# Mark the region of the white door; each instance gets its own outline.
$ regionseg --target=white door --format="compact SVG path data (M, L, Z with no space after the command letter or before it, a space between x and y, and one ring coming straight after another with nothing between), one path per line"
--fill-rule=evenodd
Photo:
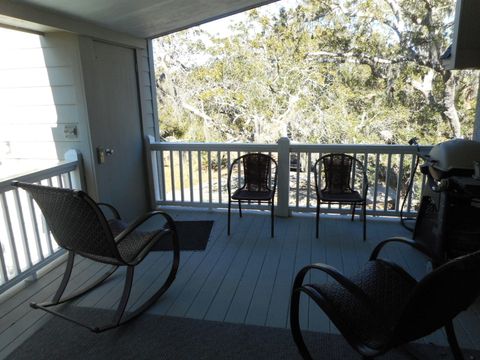
M82 54L82 62L86 93L92 148L95 159L95 173L97 188L97 196L100 201L110 203L119 209L123 218L129 220L141 214L147 210L147 183L143 147L142 124L140 115L135 50L88 39L83 39Z

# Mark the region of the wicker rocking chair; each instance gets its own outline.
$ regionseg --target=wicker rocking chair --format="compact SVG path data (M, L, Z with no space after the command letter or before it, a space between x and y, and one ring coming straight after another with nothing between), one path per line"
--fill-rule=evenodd
M229 168L228 181L228 236L230 232L231 223L230 219L231 215L231 204L232 200L238 201L240 218L242 213L241 203L254 201L259 203L266 202L271 206L271 237L274 237L274 198L276 189L277 169L277 163L271 156L259 153L251 153L242 156L234 160ZM235 169L239 169L239 174L232 179L232 175ZM232 193L232 189L234 184L238 185L236 190Z
M101 203L96 203L83 191L72 190L17 182L13 182L12 185L23 189L31 195L42 211L47 223L59 246L68 251L68 260L63 278L51 302L29 304L36 309L40 309L87 328L94 332L100 332L114 328L131 320L138 316L150 307L167 290L174 280L179 264L179 245L174 222L168 214L160 211L154 211L146 214L129 225L121 221L118 211L110 205ZM127 266L127 271L122 295L111 323L99 326L92 326L54 310L50 307L71 301L80 297L98 286L115 272L119 266ZM141 262L157 242L165 237L173 240L173 259L170 271L163 285L148 299L141 305L131 312L125 313L133 281L135 266ZM63 296L71 275L76 254L101 263L113 265L110 269L89 285L67 296ZM163 216L166 221L166 227L155 231L141 231L137 229L144 222L154 216ZM99 206L105 206L112 212L115 218L107 221Z
M320 206L322 202L330 203L349 204L352 208L352 221L353 221L357 204L362 205L363 235L363 240L366 241L366 200L368 188L368 181L365 168L359 160L349 155L341 153L323 155L313 166L317 199L316 214L316 239L319 235L319 230Z
M365 268L350 278L346 278L333 267L323 264L313 264L305 267L298 273L294 282L291 298L290 318L292 335L301 355L305 359L312 359L302 336L299 321L299 304L301 292L307 294L328 316L351 346L366 359L371 359L376 356L383 354L394 348L428 335L438 329L445 327L448 341L455 359L464 359L456 338L452 321L460 312L467 309L480 295L480 251L450 261L436 268L418 282L397 264L378 258L379 253L386 244L396 242L408 245L429 257L428 250L414 241L402 238L390 238L380 243L375 247ZM310 270L322 271L335 281L322 284L303 284L304 278Z

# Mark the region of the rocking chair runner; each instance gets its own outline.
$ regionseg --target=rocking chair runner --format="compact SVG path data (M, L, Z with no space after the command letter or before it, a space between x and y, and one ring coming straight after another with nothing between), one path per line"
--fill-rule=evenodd
M387 243L396 242L408 245L430 257L428 250L414 241L402 238L390 238L380 243L375 247L365 268L351 278L347 278L332 267L324 264L314 264L304 267L297 275L293 286L290 311L291 329L294 340L303 358L312 359L302 336L299 321L300 294L305 293L325 312L352 347L367 359L383 354L391 349L428 335L441 327L445 327L448 340L455 359L464 359L455 335L452 321L460 312L467 309L480 294L480 251L452 260L435 269L418 282L397 264L378 258L380 252ZM304 278L310 270L321 270L335 281L324 284L303 284Z
M349 155L341 153L334 153L325 155L318 159L313 166L317 199L316 214L316 239L319 235L319 219L321 202L345 204L350 204L352 207L352 221L353 221L357 204L362 205L363 235L363 240L366 241L366 200L368 188L368 181L365 168L359 160ZM354 188L358 186L357 190Z
M271 206L271 237L274 237L274 199L276 188L277 170L277 163L271 156L259 153L251 153L242 156L234 160L230 166L228 177L228 235L230 235L230 226L231 204L232 200L238 201L240 218L242 215L241 201L245 201L249 202L254 201L259 203L266 202ZM238 188L232 193L232 174L236 166L240 168L241 175L239 174L238 179L233 179L234 183L238 181Z
M101 203L97 204L83 191L72 190L18 182L13 182L12 185L23 189L31 195L42 211L47 223L59 246L68 251L68 259L65 272L60 285L51 302L39 304L31 303L32 308L38 308L87 328L94 332L101 332L116 327L133 319L149 308L167 290L174 280L179 264L179 244L173 220L168 214L160 211L154 211L146 214L129 225L121 221L118 211L111 205ZM50 307L76 299L95 288L112 275L119 266L127 266L126 275L123 292L113 319L111 323L100 326L91 326L52 309ZM148 299L141 305L133 311L125 314L134 276L134 267L144 259L156 242L170 234L173 244L173 259L170 271L163 285ZM98 262L113 265L112 268L90 285L63 298L72 271L76 254ZM166 219L166 227L155 231L141 231L136 228L152 217L160 215ZM107 206L116 218L107 221L99 206Z

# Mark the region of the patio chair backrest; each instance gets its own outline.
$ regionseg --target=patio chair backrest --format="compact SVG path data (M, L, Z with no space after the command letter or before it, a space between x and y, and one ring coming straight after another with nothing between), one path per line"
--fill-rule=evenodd
M332 194L341 194L351 192L353 191L352 184L352 176L354 182L357 171L362 173L363 188L366 186L365 174L363 164L357 159L349 155L341 153L333 153L322 156L314 165L315 179L318 191L321 186L321 178L323 174L324 186L321 191Z
M241 188L251 191L263 192L272 190L272 186L275 186L276 168L276 163L274 159L268 155L259 153L252 153L241 156L233 162L241 162L243 169L243 184Z
M406 306L395 330L396 338L406 341L410 341L425 336L442 327L462 311L466 310L480 295L480 251L454 259L435 269L424 277L416 286Z
M109 226L105 217L94 201L83 191L45 186L18 182L14 182L13 185L23 189L31 195L40 208L51 231L60 247L80 254L94 260L115 264L123 261L119 253Z

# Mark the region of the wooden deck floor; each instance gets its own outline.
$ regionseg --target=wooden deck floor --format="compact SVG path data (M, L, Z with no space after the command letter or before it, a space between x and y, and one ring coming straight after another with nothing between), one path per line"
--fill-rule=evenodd
M221 212L170 210L176 220L215 220L206 251L186 251L181 253L181 264L175 282L163 297L149 309L150 313L193 318L278 327L288 327L289 296L294 275L304 265L314 262L323 262L334 266L347 275L353 273L366 262L374 245L386 237L411 235L395 220L368 219L367 242L362 242L361 221L352 222L346 217L321 218L320 239L315 239L314 216L305 215L276 219L276 237L269 238L270 220L268 215L246 213L242 219L233 215L232 236L227 237L226 214ZM61 265L0 304L0 358L4 357L24 341L48 320L50 316L39 310L33 310L27 305L31 301L42 301L51 298L58 284L65 265ZM132 307L140 299L156 289L169 267L171 252L155 252L147 257L136 273L135 288L131 298ZM455 321L456 330L462 347L480 349L480 302L478 302ZM122 285L122 273L118 273L110 282L76 303L81 306L94 306L109 309L115 307ZM414 276L419 277L427 271L425 260L409 248L394 245L387 248L384 254L406 268ZM307 300L302 298L302 321L304 327L314 331L337 332L326 316ZM76 264L72 288L79 287L101 271L102 267L84 259ZM422 341L446 344L443 332L437 332ZM325 281L325 277L313 273L310 281Z

